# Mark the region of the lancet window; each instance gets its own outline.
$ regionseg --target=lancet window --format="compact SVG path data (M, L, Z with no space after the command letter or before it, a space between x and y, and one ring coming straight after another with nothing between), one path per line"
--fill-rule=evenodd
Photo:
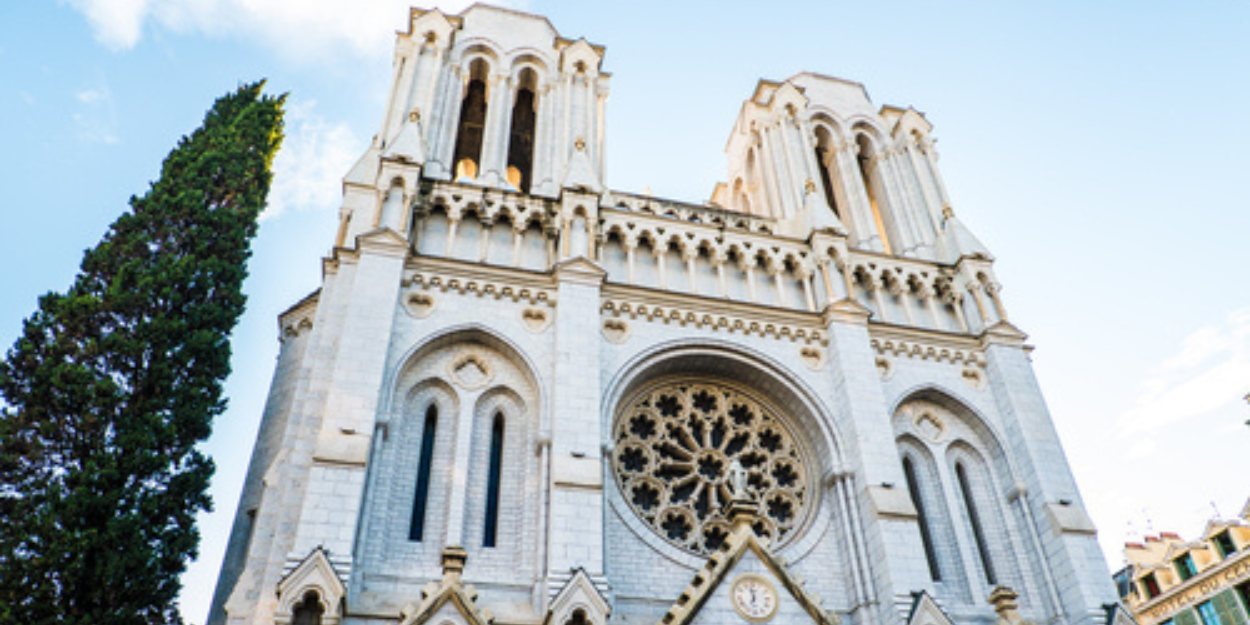
M422 434L418 471L409 539L415 541L423 541L427 509L429 498L429 492L438 418L438 410L436 405L431 404L426 411Z
M926 510L914 464L909 456L903 456L903 466L910 497L917 511L922 542L931 579L938 582L942 579L932 536L932 530L929 517Z
M997 576L995 572L983 523L971 487L966 470L962 462L956 462L955 471L959 489L971 529L973 533L975 546L981 563L986 582L992 586L997 584Z
M292 612L292 625L321 625L324 612L324 608L321 603L320 598L315 591L309 591L303 598L301 602L295 606Z
M495 547L497 542L500 502L500 491L502 476L502 467L505 429L503 414L496 412L493 419L489 452L489 462L483 540L483 547Z
M488 90L487 86L489 67L484 59L474 59L469 67L469 74L462 100L453 159L456 180L475 180L480 168L486 121Z
M537 75L533 69L527 68L520 73L518 88L515 95L511 118L506 176L509 184L521 192L529 192L532 182L535 134L538 102L537 89Z

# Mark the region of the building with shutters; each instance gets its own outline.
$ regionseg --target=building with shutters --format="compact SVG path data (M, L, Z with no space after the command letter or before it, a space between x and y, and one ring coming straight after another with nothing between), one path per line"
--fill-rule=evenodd
M1246 625L1250 618L1250 501L1235 519L1209 521L1198 539L1191 541L1184 540L1178 534L1165 532L1155 536L1146 536L1144 542L1125 544L1126 567L1116 573L1115 580L1123 602L1140 625Z
M1031 367L1025 334L1010 322L991 254L957 218L939 172L929 121L914 108L874 105L862 84L815 73L757 82L729 131L727 179L701 204L612 189L605 178L605 120L610 83L603 46L563 36L543 17L477 4L457 15L415 8L397 37L392 85L376 139L344 178L340 230L323 265L324 285L281 315L281 352L217 588L210 622L405 625L546 625L792 623L867 625L1007 623L1106 625L1115 591Z

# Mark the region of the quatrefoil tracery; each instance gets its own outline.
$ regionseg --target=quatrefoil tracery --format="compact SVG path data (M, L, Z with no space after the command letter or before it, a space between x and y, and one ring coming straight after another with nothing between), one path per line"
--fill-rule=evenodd
M679 548L706 555L718 548L730 531L726 511L733 493L728 470L735 459L747 472L747 497L757 505L756 532L777 544L784 543L805 519L809 489L804 465L794 439L770 411L746 395L716 384L676 382L661 386L635 398L619 416L614 434L615 446L613 457L617 482L625 499L650 528Z

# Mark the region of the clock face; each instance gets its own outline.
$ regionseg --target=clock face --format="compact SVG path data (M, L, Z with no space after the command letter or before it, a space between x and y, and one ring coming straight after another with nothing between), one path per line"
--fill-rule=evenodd
M734 584L731 591L734 607L741 615L750 620L757 621L762 621L770 619L776 611L778 604L776 592L770 583L763 578L753 575L743 575Z

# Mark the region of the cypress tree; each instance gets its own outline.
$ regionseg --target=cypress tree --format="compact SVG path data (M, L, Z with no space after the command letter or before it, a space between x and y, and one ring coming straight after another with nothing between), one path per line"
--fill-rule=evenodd
M66 292L45 294L0 368L0 623L178 623L179 576L199 548L195 514L212 509L207 491L214 464L195 446L209 436L213 419L226 408L221 388L230 368L229 336L244 308L243 284L250 247L271 181L270 163L281 142L284 97L265 96L258 82L221 97L208 112L201 127L180 141L164 161L159 179L112 224L100 244L86 252L75 281Z

